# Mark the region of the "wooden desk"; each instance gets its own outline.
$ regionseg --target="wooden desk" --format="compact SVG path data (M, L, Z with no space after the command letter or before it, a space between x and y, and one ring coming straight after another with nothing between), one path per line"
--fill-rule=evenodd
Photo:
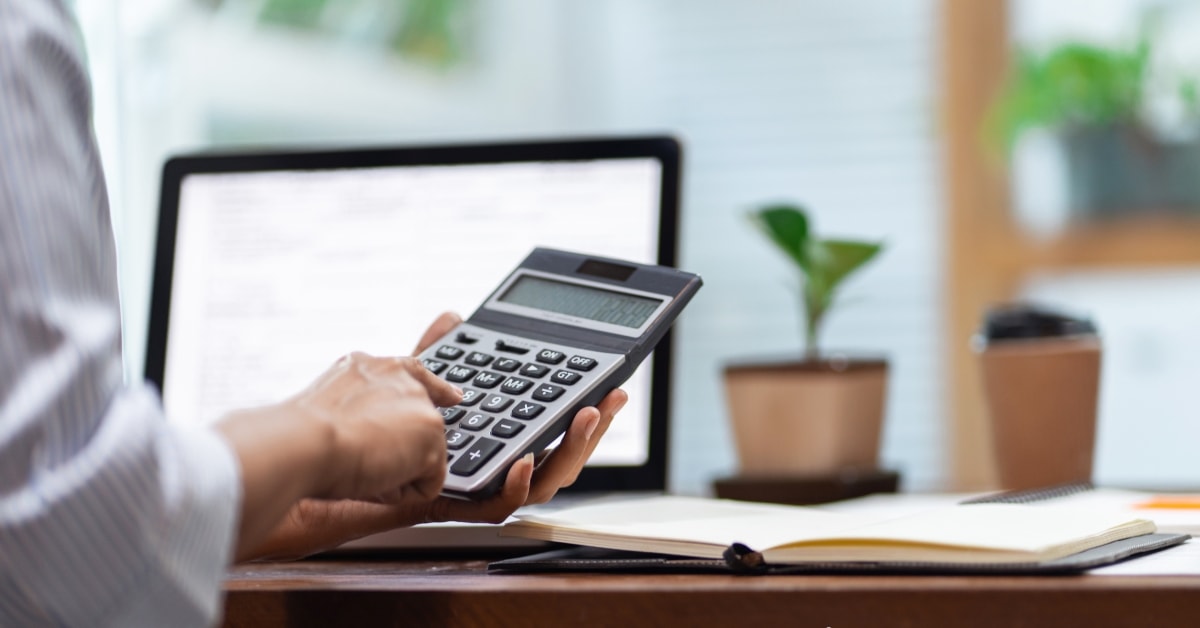
M484 560L327 560L236 566L227 582L226 626L602 626L809 626L842 628L852 626L1200 626L1200 577L1138 577L1060 576L1055 577L817 576L744 577L700 575L487 575Z

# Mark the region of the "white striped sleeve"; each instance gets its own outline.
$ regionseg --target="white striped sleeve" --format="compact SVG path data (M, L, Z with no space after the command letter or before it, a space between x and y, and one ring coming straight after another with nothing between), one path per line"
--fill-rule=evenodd
M217 621L221 606L220 584L232 552L240 495L237 461L226 443L213 432L167 424L157 395L149 387L123 385L115 255L104 184L90 125L90 96L74 24L62 0L0 0L0 626L203 626Z

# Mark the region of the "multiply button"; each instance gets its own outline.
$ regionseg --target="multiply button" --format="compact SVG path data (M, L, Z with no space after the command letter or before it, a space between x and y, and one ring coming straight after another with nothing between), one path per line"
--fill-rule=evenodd
M543 411L545 407L538 404L526 402L522 402L513 410L512 415L513 417L521 419L531 419L535 417Z
M458 383L464 382L470 379L477 372L476 369L463 366L456 366L449 369L446 373L445 378L450 381Z
M450 468L451 473L461 476L469 476L473 474L497 453L503 446L502 442L487 438L481 437L464 453L457 460Z
M558 351L548 349L544 349L539 352L536 357L537 361L550 364L557 364L563 361L565 354Z

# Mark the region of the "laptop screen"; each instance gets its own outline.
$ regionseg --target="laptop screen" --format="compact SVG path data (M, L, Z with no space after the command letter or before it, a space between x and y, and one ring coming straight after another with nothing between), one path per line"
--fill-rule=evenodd
M649 263L673 264L678 155L674 141L653 139L326 152L187 156L174 159L166 167L146 376L160 386L167 416L173 421L210 423L232 410L279 401L301 390L340 356L354 350L380 355L408 355L429 323L447 309L467 317L536 245ZM661 488L657 475L664 485L667 370L655 368L669 358L661 350L624 385L631 400L597 448L580 482L591 489Z

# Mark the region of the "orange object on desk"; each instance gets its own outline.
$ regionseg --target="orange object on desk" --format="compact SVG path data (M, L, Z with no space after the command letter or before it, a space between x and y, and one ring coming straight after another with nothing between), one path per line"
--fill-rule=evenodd
M1156 496L1146 501L1135 504L1135 508L1146 509L1196 509L1200 510L1200 495L1163 495Z

